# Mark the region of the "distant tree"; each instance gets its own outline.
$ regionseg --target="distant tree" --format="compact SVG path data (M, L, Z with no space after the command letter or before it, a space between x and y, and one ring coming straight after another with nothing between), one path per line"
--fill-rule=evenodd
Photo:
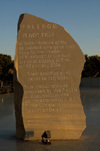
M14 64L13 60L12 60L10 55L8 55L0 54L0 81L12 81L13 79L13 70Z
M97 56L91 56L85 55L86 63L85 61L83 72L82 73L82 77L100 77L100 56L95 55Z

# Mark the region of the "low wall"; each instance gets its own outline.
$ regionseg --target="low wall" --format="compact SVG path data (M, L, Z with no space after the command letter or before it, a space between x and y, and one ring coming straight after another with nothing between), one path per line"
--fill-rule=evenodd
M80 87L91 88L100 88L100 78L82 78L80 85Z

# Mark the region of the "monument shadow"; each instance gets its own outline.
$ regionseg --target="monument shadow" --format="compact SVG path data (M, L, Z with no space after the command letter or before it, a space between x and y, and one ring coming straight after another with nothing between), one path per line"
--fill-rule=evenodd
M22 103L23 93L24 93L22 85L20 84L17 78L17 75L15 67L14 68L14 103L15 111L16 125L16 137L20 139L23 138L24 140L25 135L25 131L23 122L22 111Z

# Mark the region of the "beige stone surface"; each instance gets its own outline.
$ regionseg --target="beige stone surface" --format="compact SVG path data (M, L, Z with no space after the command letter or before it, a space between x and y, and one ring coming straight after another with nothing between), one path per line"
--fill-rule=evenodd
M45 130L50 130L52 139L60 140L69 139L78 139L81 135L86 126L86 121L84 112L80 97L80 92L79 88L82 70L84 65L84 56L79 46L78 45L69 34L63 27L57 24L49 22L45 20L32 15L26 14L22 14L19 19L18 26L18 31L16 48L15 59L15 101L16 123L16 134L18 138L22 138L32 140L41 139L41 136Z

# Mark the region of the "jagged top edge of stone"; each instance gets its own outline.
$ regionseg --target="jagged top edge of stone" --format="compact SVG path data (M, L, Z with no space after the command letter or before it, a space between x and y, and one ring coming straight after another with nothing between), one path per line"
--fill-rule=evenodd
M25 16L29 16L34 17L43 21L45 21L52 24L55 24L64 30L72 37L68 32L64 27L56 23L52 22L49 21L45 19L31 14L25 13L21 14L20 14L18 21L17 32L19 31L20 27L20 25L24 17ZM72 38L72 39L73 39L74 38Z
M23 13L19 15L18 23L17 28L17 35L19 30L20 30L20 25L24 17L25 16L29 16L34 17L43 21L45 21L52 24L55 24L64 30L72 39L77 45L80 49L83 55L84 55L81 48L80 47L76 40L74 40L74 39L66 29L62 26L56 23L52 22L49 21L43 18L30 14L26 13Z
M56 23L52 22L49 21L43 18L33 15L26 13L22 13L24 14L20 14L18 21L18 26L17 31L19 31L20 27L20 25L25 15L26 16L35 17L37 19L41 19L39 20L45 21L52 24L55 24L60 27L64 29L64 30L66 29L62 26ZM69 34L67 31L66 32Z

